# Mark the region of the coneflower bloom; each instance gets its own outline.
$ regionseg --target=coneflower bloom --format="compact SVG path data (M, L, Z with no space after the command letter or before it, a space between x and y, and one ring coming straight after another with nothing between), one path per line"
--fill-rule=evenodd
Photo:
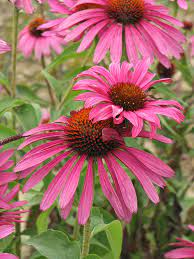
M11 254L5 253L1 254L0 255L0 259L20 259L16 256Z
M188 8L188 4L186 0L177 0L177 3L179 7L185 10L189 9ZM194 0L191 1L194 2Z
M74 0L66 1L64 0L63 2L59 0L48 0L48 3L50 7L50 11L54 13L61 14L71 14L72 12L71 8L72 8L75 3L75 1Z
M16 7L20 9L21 8L22 10L23 8L25 12L29 14L32 14L34 10L34 8L32 4L32 0L10 0L11 2L12 3L16 5ZM41 4L46 1L44 0L37 0L38 3Z
M62 46L64 43L64 39L55 34L52 34L52 30L54 29L54 24L47 26L47 28L43 30L38 27L42 25L48 23L48 21L47 21L42 18L36 18L20 32L19 37L19 43L18 47L25 57L29 57L32 53L34 51L36 58L39 59L43 56L49 56L51 53L51 49L53 49L57 54L61 53L63 49ZM45 33L48 32L47 34Z
M181 259L190 258L194 258L194 242L185 239L179 238L177 238L178 242L169 244L177 248L173 250L169 252L168 251L165 255L165 258L172 259ZM193 225L189 225L188 228L194 232L194 227Z
M40 206L41 210L46 210L51 206L58 196L60 196L59 203L62 213L63 218L67 217L71 209L81 173L85 163L87 167L83 189L78 208L78 218L79 224L85 224L89 216L92 205L94 193L93 186L94 184L95 164L97 164L98 177L104 194L114 209L118 217L126 222L130 221L132 213L137 212L137 199L135 190L130 178L118 161L124 165L133 173L140 183L151 201L155 203L159 203L159 197L155 188L154 184L162 188L166 185L163 178L173 177L174 171L159 159L148 153L138 149L126 146L121 135L114 125L112 120L106 120L94 123L89 119L90 108L86 109L84 108L79 111L72 112L69 118L63 116L53 123L41 125L23 134L27 138L19 148L19 150L33 143L43 140L48 142L38 146L25 154L21 161L16 165L15 172L20 172L29 168L33 173L24 186L23 191L26 192L37 184L52 170L60 163L63 163L62 167L50 184L44 196ZM142 137L146 137L147 132L142 132ZM161 140L161 136L157 134L156 139ZM48 161L42 167L41 163Z
M160 121L157 115L164 115L180 123L185 118L181 112L183 108L177 101L173 100L154 99L149 93L149 89L159 83L165 82L168 83L172 80L168 78L156 80L151 80L156 76L148 71L148 66L145 60L143 61L139 61L132 69L132 65L126 62L121 64L113 63L110 65L108 70L100 66L95 66L79 74L76 79L80 79L73 87L74 90L89 90L89 92L82 93L76 97L76 100L80 100L85 102L85 108L94 106L90 113L90 119L94 121L104 120L113 118L115 124L120 124L126 119L133 125L132 136L135 137L140 133L144 125L144 121L148 122L153 133L160 127Z
M57 14L63 14L69 15L73 13L73 12L72 8L75 3L75 1L74 0L66 1L52 0L48 0L48 3L50 7L50 11ZM65 19L64 17L62 17L55 19L51 20L44 24L39 27L39 29L44 30L42 31L46 30L46 34L45 32L44 35L49 35L51 36L56 34L57 31L57 35L63 37L67 34L68 30L65 30L59 31L59 27L61 24ZM48 30L51 28L52 28L52 30Z
M190 39L191 45L191 56L194 56L194 37L193 35Z
M103 60L109 49L112 62L120 62L123 52L123 50L126 46L126 51L129 61L133 63L137 62L140 56L148 58L149 56L151 63L154 59L154 55L164 65L167 67L171 66L168 57L180 58L183 51L181 45L185 40L185 38L181 32L177 30L174 26L182 26L182 23L168 14L168 9L161 5L156 5L147 0L132 0L128 1L124 0L78 0L71 10L75 11L65 19L59 27L59 30L64 30L73 28L71 32L65 37L65 41L71 41L77 39L83 35L83 39L78 49L79 53L90 47L96 36L99 39L94 54L94 62L98 63Z
M22 221L21 220L21 214L27 212L23 210L20 210L20 207L26 204L26 201L12 201L19 191L19 185L16 185L12 190L8 192L7 189L8 189L7 185L5 185L0 187L0 239L8 236L14 232L15 230L15 223L18 222L24 222Z
M45 108L42 109L42 114L40 122L40 126L42 124L50 123L49 122L51 118L51 116L49 110Z
M0 54L1 54L11 51L11 48L4 40L0 39Z
M13 148L2 152L0 152L0 186L8 183L13 181L17 179L17 175L16 174L12 172L8 172L9 169L14 165L14 161L10 160L9 160L13 154L14 152ZM1 150L1 146L0 148Z

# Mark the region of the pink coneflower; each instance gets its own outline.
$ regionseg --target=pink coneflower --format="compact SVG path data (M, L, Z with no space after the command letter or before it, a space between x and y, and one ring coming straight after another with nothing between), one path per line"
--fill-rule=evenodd
M165 254L165 258L172 259L181 259L190 258L194 258L194 242L185 239L179 238L177 238L178 242L170 244L172 246L179 247ZM187 226L194 232L194 226L192 225Z
M51 9L50 10L51 12L59 14L71 14L72 12L71 8L72 8L76 1L72 0L68 1L52 0L48 0L48 3Z
M11 51L11 48L5 41L0 39L0 54L1 54Z
M10 0L11 2L11 3L15 4L17 8L25 9L24 10L25 12L29 14L32 14L34 10L32 3L32 0ZM38 3L41 4L46 1L44 0L37 0Z
M69 15L73 13L73 12L72 8L76 1L72 0L68 1L50 0L48 0L48 3L50 7L50 11L57 14L63 14ZM45 33L43 34L53 36L51 35L56 35L56 31L58 36L63 37L67 34L68 30L63 30L59 32L59 27L61 24L65 19L66 18L61 17L50 21L40 26L39 29L44 30L42 31L47 30L50 28L52 28L52 30ZM64 42L66 42L65 40Z
M193 35L190 39L191 45L191 56L194 56L194 37Z
M0 255L0 259L20 259L16 256L11 254L5 253L1 254Z
M177 0L177 3L179 7L185 10L189 9L188 8L188 4L186 0ZM194 0L191 1L194 2ZM171 0L171 1L172 1L173 0Z
M136 63L140 56L148 58L149 56L151 63L154 59L154 56L158 58L161 63L167 67L171 66L168 57L174 57L179 59L183 50L180 44L184 42L185 38L182 33L172 26L182 26L182 23L176 19L168 15L168 9L161 5L152 4L150 0L132 0L128 1L124 0L78 0L73 8L74 12L65 19L60 26L59 30L73 29L65 38L66 41L71 41L76 39L83 35L83 39L78 49L78 53L87 49L92 43L97 36L99 40L94 53L94 62L99 63L110 49L110 53L112 62L120 62L123 52L124 47L123 44L125 44L128 58L132 63Z
M13 154L15 150L11 149L10 150L6 150L2 152L0 152L0 186L8 183L13 181L17 179L17 175L16 174L12 172L8 172L7 170L8 170L14 165L14 161L10 160L9 160ZM0 148L1 150L1 146Z
M0 239L8 236L14 232L15 230L15 223L18 222L24 222L20 220L22 219L20 214L27 212L23 210L20 210L20 207L26 204L26 201L17 201L11 202L12 199L16 196L19 191L19 185L17 185L9 192L7 192L7 185L5 185L0 187Z
M32 168L31 173L37 167L41 167L33 173L33 174L26 183L22 191L26 192L32 188L44 178L52 170L61 162L63 162L63 166L50 184L44 196L40 206L42 210L48 209L56 199L59 194L60 196L59 203L62 210L62 216L66 219L71 209L81 173L85 163L87 163L87 168L85 177L85 181L78 208L78 218L79 224L85 224L90 214L90 210L92 206L94 192L93 188L95 171L95 166L97 163L99 180L104 194L111 204L119 218L127 222L131 220L131 215L137 211L137 201L135 189L128 175L118 161L125 165L136 177L142 186L151 201L155 203L159 203L159 197L155 188L154 184L162 188L166 185L163 178L173 177L174 171L170 168L159 159L150 154L138 149L126 146L120 133L122 130L117 131L112 120L106 120L94 123L89 119L90 109L84 109L72 112L70 118L62 117L53 123L42 125L25 133L24 136L28 137L19 148L19 150L35 142L42 140L48 140L48 142L40 145L28 152L16 166L15 172L19 172L28 169ZM156 138L163 141L163 136L157 135ZM146 137L147 133L142 131L142 137ZM40 166L43 162L47 161L46 165ZM53 158L56 154L58 157Z
M160 121L157 115L164 115L180 123L185 118L179 109L183 109L181 105L176 101L172 100L155 99L149 94L148 90L155 85L162 82L169 82L172 80L168 78L156 80L151 80L154 78L155 74L148 72L148 66L146 61L139 61L132 69L132 65L126 62L121 64L112 63L109 68L109 71L103 67L95 66L81 73L77 76L77 80L81 78L73 87L74 90L87 90L91 91L76 96L76 100L85 101L85 108L95 106L90 113L90 118L95 122L100 120L104 120L112 118L114 119L114 123L118 124L122 123L126 118L133 126L132 132L132 136L135 137L140 133L144 125L144 121L148 122L153 133L160 127Z
M54 24L47 26L47 28L43 30L38 28L42 25L48 23L48 21L47 21L42 18L36 18L27 26L20 32L19 37L19 44L18 48L22 51L25 57L29 57L32 53L34 50L36 58L39 59L43 56L49 56L51 53L51 49L52 49L58 54L59 54L63 51L62 45L64 44L64 40L60 37L55 34L52 34L52 30L54 29Z
M42 110L42 114L40 122L40 126L41 124L45 124L49 123L49 122L51 118L50 111L49 113L48 109L44 108Z

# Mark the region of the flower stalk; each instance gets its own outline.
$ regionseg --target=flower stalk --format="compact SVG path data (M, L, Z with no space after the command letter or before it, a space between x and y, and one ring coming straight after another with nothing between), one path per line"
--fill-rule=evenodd
M50 97L51 103L54 107L56 103L56 100L55 95L51 86L48 80L46 78L45 80L48 90L48 91ZM46 68L46 64L44 56L42 56L41 61L42 68L44 69Z
M82 250L81 255L81 259L82 259L89 254L90 240L91 236L90 223L90 219L88 219L87 223L84 225L83 238Z
M12 31L12 64L11 81L11 93L12 97L15 97L16 95L16 72L17 54L17 47L18 29L19 11L15 5L13 5L13 14Z
M73 231L73 235L72 236L73 240L77 240L78 238L79 233L80 229L80 225L78 223L78 218L76 217Z
M20 134L18 135L12 136L5 139L0 140L0 146L2 146L9 143L16 141L22 138L24 138L23 135L24 134Z

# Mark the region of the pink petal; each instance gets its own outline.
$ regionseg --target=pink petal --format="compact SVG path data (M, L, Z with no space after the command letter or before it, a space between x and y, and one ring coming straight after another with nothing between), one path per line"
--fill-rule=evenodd
M87 221L89 217L91 208L92 207L94 191L93 188L93 160L91 157L88 161L88 167L85 180L83 189L79 204L78 211L78 223L83 225L86 224Z

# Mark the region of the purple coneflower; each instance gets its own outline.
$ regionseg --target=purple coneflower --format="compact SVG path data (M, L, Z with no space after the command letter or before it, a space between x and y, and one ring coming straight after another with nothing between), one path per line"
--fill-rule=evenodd
M0 54L1 54L11 51L11 48L4 40L0 39Z
M177 238L178 242L169 244L177 248L173 250L169 252L168 251L165 255L165 258L170 259L181 259L190 258L194 258L194 242L185 239L179 238ZM194 232L194 227L193 225L189 225L188 228Z
M32 0L10 0L11 3L15 4L17 8L25 9L24 10L25 12L29 14L32 14L34 10L32 3ZM41 4L46 1L44 0L37 0L38 3Z
M0 239L8 236L14 232L15 232L15 223L18 222L23 222L21 219L21 214L26 212L28 211L20 210L20 207L26 204L26 201L12 201L19 191L19 185L16 185L10 192L6 191L8 190L8 186L6 185L2 185L4 186L0 186Z
M95 66L86 71L83 72L76 77L80 79L73 87L74 90L89 90L90 92L83 93L77 96L75 100L80 100L85 102L85 108L94 106L90 113L89 118L95 122L101 120L113 118L115 124L120 124L126 119L133 125L132 136L135 137L140 133L144 125L144 121L148 122L153 133L154 134L157 129L161 127L158 115L164 115L174 120L179 123L183 121L184 117L181 111L183 108L177 101L173 100L154 99L149 93L150 88L159 83L165 82L167 83L172 82L170 78L161 79L157 80L153 80L155 74L149 73L146 61L139 61L133 68L131 64L124 62L120 64L113 63L110 65L108 70L100 66Z
M44 196L40 206L42 210L48 209L54 202L59 195L60 197L59 202L63 218L67 217L71 209L79 182L80 175L85 163L87 167L83 189L78 208L78 220L79 224L85 224L89 216L93 201L94 191L94 177L96 177L95 167L97 166L99 180L104 194L109 201L118 217L126 222L130 221L132 213L136 213L137 209L137 199L135 189L130 178L121 165L125 165L134 175L140 183L151 201L155 203L159 203L159 197L153 184L162 188L166 185L163 178L171 178L174 174L173 170L159 159L149 153L125 145L123 136L130 136L127 130L117 129L113 123L112 119L101 121L94 123L89 119L90 108L86 109L84 108L79 111L71 112L70 118L62 117L53 123L41 125L29 131L24 134L27 138L19 148L19 150L35 142L43 140L48 142L39 145L27 153L16 166L15 172L20 172L24 170L29 170L28 174L33 173L24 186L23 191L26 192L37 184L53 170L59 163L63 164L60 170L50 184ZM160 135L155 135L155 139L167 142L166 138ZM146 138L150 133L142 131L141 136ZM45 165L40 165L45 161Z
M11 172L6 171L9 170L14 164L15 163L11 160L9 160L13 154L14 152L13 148L2 152L0 152L0 186L1 186L8 183L13 181L17 179L17 175L16 174L12 172ZM0 148L1 150L1 146Z
M83 36L83 39L77 51L81 52L89 48L96 37L98 37L98 41L94 55L94 62L98 63L103 60L109 50L112 62L120 62L123 52L123 50L126 46L126 51L129 61L136 64L140 56L145 58L149 58L152 63L155 55L161 63L167 67L171 66L170 65L169 57L174 57L179 59L183 50L181 45L185 40L184 35L173 26L182 26L182 23L168 14L168 9L162 5L157 5L148 0L132 0L128 1L124 0L78 0L75 5L70 9L74 11L60 24L58 31L62 31L72 28L72 31L66 36L66 30L65 32L65 40L70 41L78 39Z
M18 47L25 57L29 57L32 53L34 51L37 59L41 59L41 57L45 56L49 56L51 53L51 49L52 49L58 54L59 54L63 51L62 45L64 45L64 40L62 37L55 35L57 34L52 34L52 30L54 30L55 24L55 23L50 25L49 21L47 21L42 18L36 18L20 32L19 37L19 42ZM47 28L43 30L39 28L42 24L47 24Z

